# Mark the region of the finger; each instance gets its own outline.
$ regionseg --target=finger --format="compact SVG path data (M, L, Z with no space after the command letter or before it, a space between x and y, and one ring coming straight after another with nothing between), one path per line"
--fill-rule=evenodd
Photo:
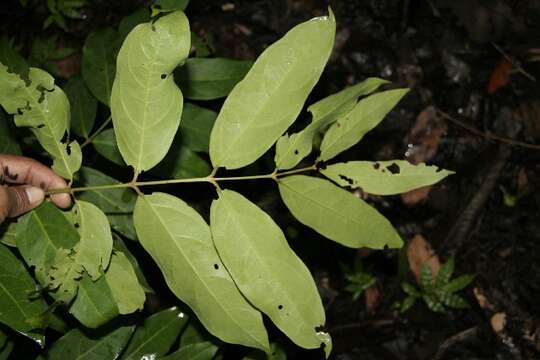
M35 160L28 158L14 155L0 154L0 183L21 184L26 184L38 187L44 190L63 188L67 187L65 180L56 174L48 167ZM66 208L71 205L71 199L69 194L64 193L62 194L56 194L51 196L51 200L59 207Z
M4 186L0 186L0 218L2 221L7 217L15 217L20 215L33 209L42 203L45 194L43 190L37 187L29 186L18 186L12 187Z

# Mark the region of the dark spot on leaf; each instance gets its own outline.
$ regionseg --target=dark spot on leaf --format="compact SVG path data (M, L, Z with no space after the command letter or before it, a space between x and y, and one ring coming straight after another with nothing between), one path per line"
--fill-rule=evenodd
M298 155L299 153L300 152L296 149L294 152L295 155Z
M380 164L378 163L374 163L373 166L374 169L377 170L380 168Z
M283 309L283 305L279 304L281 305L278 305L278 309L281 310Z
M77 228L81 227L80 226L80 224L76 222L75 224L74 222L74 227Z
M396 163L392 163L392 164L386 167L392 174L399 174L400 172L400 167Z
M161 74L161 79L166 79L167 75L165 74Z
M325 349L326 345L324 342L321 342L320 348L323 349Z
M339 178L345 181L350 185L352 186L354 183L354 181L350 178L344 175L340 174L339 173Z
M46 126L44 124L40 124L36 127L39 129L43 128L44 127Z
M336 122L336 126L339 127L342 125L338 122Z
M153 25L152 24L151 29L154 33L156 31L156 27Z
M214 269L218 270L219 269L219 265L217 264L215 264L213 265Z

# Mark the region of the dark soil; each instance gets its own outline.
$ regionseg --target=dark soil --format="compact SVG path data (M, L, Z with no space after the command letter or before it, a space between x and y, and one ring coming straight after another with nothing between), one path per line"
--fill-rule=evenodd
M383 77L402 87L410 87L411 91L386 119L357 146L343 154L337 160L359 159L368 160L406 159L431 163L457 172L414 201L408 202L399 196L385 197L366 196L367 200L385 214L407 241L420 234L429 242L442 263L453 255L456 260L456 275L476 274L475 282L461 293L472 307L464 310L451 310L444 314L433 313L421 302L402 315L392 306L406 297L400 287L401 281L416 282L406 263L406 251L355 251L335 244L300 225L288 214L273 188L242 188L277 218L282 228L287 229L291 244L316 277L327 310L327 327L334 339L333 359L359 359L540 359L540 146L526 146L540 143L540 2L513 0L352 0L330 1L338 25L335 48L328 67L307 104L371 76ZM253 59L295 24L326 12L328 2L315 0L284 0L202 1L192 0L187 11L193 31L210 42L215 56L239 59ZM97 1L86 22L64 35L67 42L80 43L93 27L117 23L122 16L139 7L144 1ZM345 289L347 283L339 263L351 264L357 256L362 258L365 268L376 277L377 301L367 309L364 295L355 301ZM42 22L29 23L26 14L15 11L9 13L10 20L0 26L1 30L24 18L25 32L14 33L13 28L6 30L28 44ZM285 345L290 359L322 359L322 351L301 351L275 330L275 334ZM506 315L505 327L496 333L491 321L497 313ZM237 358L239 349L230 347L225 358ZM205 191L209 189L195 187L193 191Z

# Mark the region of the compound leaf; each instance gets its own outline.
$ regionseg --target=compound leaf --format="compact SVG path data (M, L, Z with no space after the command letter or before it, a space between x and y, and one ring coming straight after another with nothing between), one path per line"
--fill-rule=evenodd
M369 94L388 81L378 78L369 78L364 81L325 98L309 106L308 109L312 115L312 122L300 132L290 135L286 134L279 138L276 144L276 150L275 161L277 169L289 169L295 166L304 158L312 152L313 139L314 135L320 130L329 125L348 113L355 105L358 98Z
M152 23L139 24L128 34L118 54L116 76L113 85L111 101L112 116L119 149L127 164L133 166L136 172L146 171L156 165L167 153L179 126L183 104L183 95L174 82L172 71L188 56L190 48L190 33L188 21L184 13L177 11L164 16Z
M136 235L133 223L132 214L136 199L136 196L132 190L127 188L117 189L95 190L82 192L78 197L81 200L88 201L99 207L106 215L113 229L132 240L136 240ZM89 167L83 167L79 173L80 179L80 183L84 186L93 186L119 184L117 180L104 174L99 171Z
M211 100L227 96L238 82L242 80L253 64L251 61L244 61L221 58L191 58L186 61L185 65L178 69L175 73L177 80L182 91L186 98L197 100Z
M160 358L167 353L188 321L188 315L173 307L154 314L145 319L142 325L137 328L127 348L121 358L123 360L136 360L143 359L151 353L151 358Z
M64 92L54 84L54 78L45 71L31 67L28 73L29 81L25 82L21 77L7 71L7 67L0 63L0 103L8 113L13 114L16 127L29 127L41 145L53 158L53 170L61 176L67 179L72 179L72 175L79 169L82 161L82 154L79 144L74 141L68 144L63 142L64 135L69 132L70 108L68 100Z
M134 326L124 326L102 336L96 335L88 335L79 329L75 328L71 330L55 342L47 352L47 359L52 360L62 360L66 359L81 360L89 360L116 359L126 345L133 333L135 328Z
M42 346L44 345L44 337L40 331L36 331L32 325L35 320L43 315L47 308L45 301L40 298L31 300L29 296L36 291L37 287L35 283L19 259L6 247L0 244L0 310L0 322L8 326L14 330L32 339Z
M221 261L212 242L210 228L199 214L180 199L164 193L156 193L139 197L135 207L134 217L135 225L140 242L156 262L160 268L170 289L184 302L189 305L209 332L226 342L240 344L267 350L268 346L267 334L263 324L261 314L249 304L239 291Z
M77 295L69 310L70 313L85 326L89 328L96 328L106 323L116 317L119 313L118 307L113 297L112 292L104 275L94 282L87 274L83 274L79 284Z
M281 39L267 48L259 57L243 80L238 83L227 98L219 114L211 134L210 143L210 157L214 167L224 167L228 169L240 168L253 162L267 151L272 145L294 121L299 113L307 97L318 80L328 59L333 46L335 30L335 19L331 11L329 16L316 18L298 25L291 30Z
M77 201L75 208L75 222L79 225L78 229L80 237L80 240L76 257L76 262L83 266L86 271L94 281L99 278L104 270L108 267L111 256L113 243L112 236L109 223L106 216L100 209L90 202L82 201Z
M87 139L90 135L92 129L94 125L97 111L97 100L90 92L81 77L77 76L69 79L64 88L65 91L71 106L71 130L77 135Z
M211 208L211 226L214 243L222 260L229 271L239 289L249 302L270 317L277 327L299 346L311 349L331 344L329 335L316 330L325 325L325 314L320 297L313 279L308 269L290 248L283 233L270 216L240 194L230 190L224 190L219 193L219 198L213 201Z
M113 297L117 304L120 314L128 314L142 309L145 301L145 294L143 289L139 283L132 265L127 257L121 251L117 251L112 255L110 264L105 276L111 290Z
M403 160L386 161L373 162L367 161L353 161L328 165L325 169L321 169L322 174L339 185L345 187L360 188L367 193L379 195L391 195L403 193L417 188L434 184L455 172L438 168L437 166L429 166L423 163L416 165L411 164L407 161Z
M290 211L301 223L312 228L327 238L352 248L367 247L377 249L381 249L387 246L391 248L397 248L403 246L403 241L388 220L375 209L363 201L347 191L337 187L327 180L301 175L294 175L279 180L279 188L281 196Z
M118 49L116 45L117 35L116 31L111 28L103 28L90 33L86 39L84 44L81 68L82 76L92 94L101 102L110 107L111 92L116 70L116 56Z
M333 124L326 133L321 144L321 153L319 159L325 161L330 159L354 145L362 139L364 135L380 123L386 115L410 89L395 89L374 94L359 101L351 111L345 116Z

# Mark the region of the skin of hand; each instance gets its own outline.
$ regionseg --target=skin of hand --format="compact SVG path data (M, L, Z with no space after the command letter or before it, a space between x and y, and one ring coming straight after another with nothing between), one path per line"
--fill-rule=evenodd
M0 224L7 218L15 217L33 209L42 203L44 199L46 190L67 187L65 180L56 174L48 167L35 160L26 157L4 154L0 154ZM68 208L71 204L71 199L68 193L51 195L51 199L59 208Z

